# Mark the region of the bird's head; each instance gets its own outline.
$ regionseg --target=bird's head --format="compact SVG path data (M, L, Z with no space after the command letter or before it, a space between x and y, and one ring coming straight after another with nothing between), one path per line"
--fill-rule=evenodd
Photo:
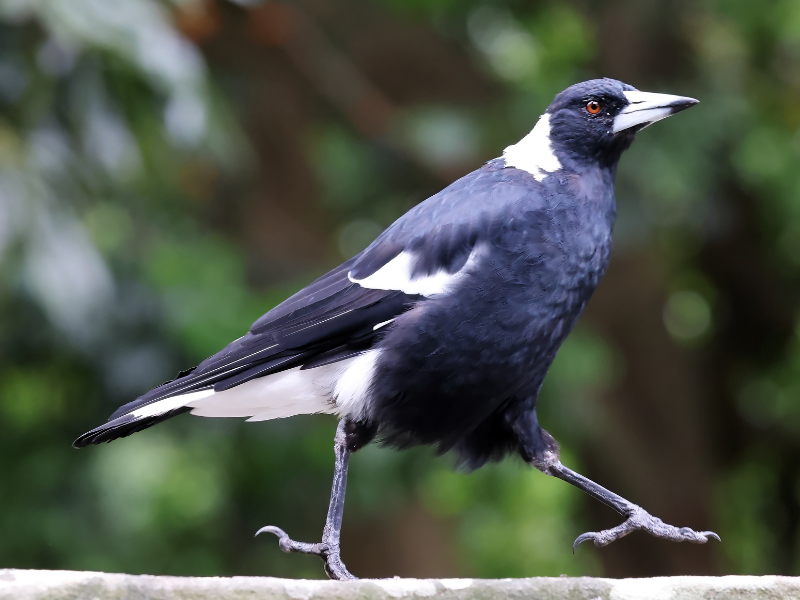
M577 163L596 163L604 167L613 167L619 159L622 152L629 147L637 133L650 124L697 104L698 100L687 97L644 92L614 79L604 78L575 84L557 95L542 118L548 119L550 143L556 154Z

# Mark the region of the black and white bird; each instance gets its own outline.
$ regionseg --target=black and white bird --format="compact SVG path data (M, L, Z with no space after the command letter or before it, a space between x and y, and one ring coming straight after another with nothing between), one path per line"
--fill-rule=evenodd
M556 441L539 424L536 413L537 397L548 368L606 271L611 251L611 235L616 213L614 181L618 160L642 128L698 103L692 98L643 92L611 78L578 83L559 93L528 135L494 159L408 211L362 252L325 275L258 319L246 334L197 366L118 409L107 422L77 438L75 448L118 439L185 412L207 417L243 417L258 421L315 413L331 413L341 418L335 439L335 473L327 521L320 544L295 542L277 526L261 529L279 536L281 550L320 555L330 578L353 579L341 559L339 542L349 455L377 437L399 448L422 444L457 453L472 469L514 452L542 472L571 483L627 519L614 529L580 535L573 545L589 540L602 547L637 529L665 539L703 543L717 534L672 526L561 464Z

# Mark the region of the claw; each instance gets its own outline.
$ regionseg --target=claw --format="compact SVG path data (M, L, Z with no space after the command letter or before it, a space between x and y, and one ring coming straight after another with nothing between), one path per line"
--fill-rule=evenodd
M279 538L279 547L283 552L288 553L296 552L306 554L310 554L318 556L324 560L327 560L328 552L328 546L322 543L308 543L293 541L286 532L280 528L275 526L264 526L255 533L255 537L262 533L272 533Z
M578 537L573 544L573 555L578 545L591 539L596 547L603 547L637 530L642 530L656 537L677 542L686 542L700 544L705 544L709 539L722 540L715 532L707 531L698 532L688 527L678 528L667 524L638 507L634 506L627 519L621 524L613 528L597 532L587 532Z
M721 543L721 539L719 535L712 531L703 531L705 532L700 532L700 535L704 536L707 538L712 538Z
M278 537L279 548L286 553L290 553L294 550L293 546L296 544L285 531L278 527L274 526L264 526L256 532L255 537L262 533L272 533Z
M279 538L285 538L289 535L283 530L278 527L274 526L264 526L255 533L255 537L262 533L271 533L275 534Z
M573 544L572 550L574 555L577 546L584 542L588 540L594 540L598 534L594 532L588 532L584 533L577 537Z

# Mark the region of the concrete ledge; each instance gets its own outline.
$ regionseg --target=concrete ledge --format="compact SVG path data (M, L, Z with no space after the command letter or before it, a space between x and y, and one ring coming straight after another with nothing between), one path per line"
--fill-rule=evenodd
M800 598L800 578L771 576L682 577L618 580L595 578L537 578L492 580L450 579L430 580L398 579L339 582L250 577L218 578L194 578L155 576L141 576L87 572L15 570L0 570L0 600L312 600L385 600L427 598L439 600L522 600L692 600L696 599L779 600Z

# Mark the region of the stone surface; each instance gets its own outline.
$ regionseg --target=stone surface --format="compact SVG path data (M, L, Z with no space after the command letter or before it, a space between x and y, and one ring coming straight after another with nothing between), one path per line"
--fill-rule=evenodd
M683 577L617 580L597 578L539 578L494 580L466 579L417 580L413 579L363 580L348 582L293 580L257 577L203 578L127 575L87 572L19 570L0 570L0 600L300 600L386 600L428 598L439 600L563 600L686 600L693 599L779 600L800 598L800 578L771 576Z

